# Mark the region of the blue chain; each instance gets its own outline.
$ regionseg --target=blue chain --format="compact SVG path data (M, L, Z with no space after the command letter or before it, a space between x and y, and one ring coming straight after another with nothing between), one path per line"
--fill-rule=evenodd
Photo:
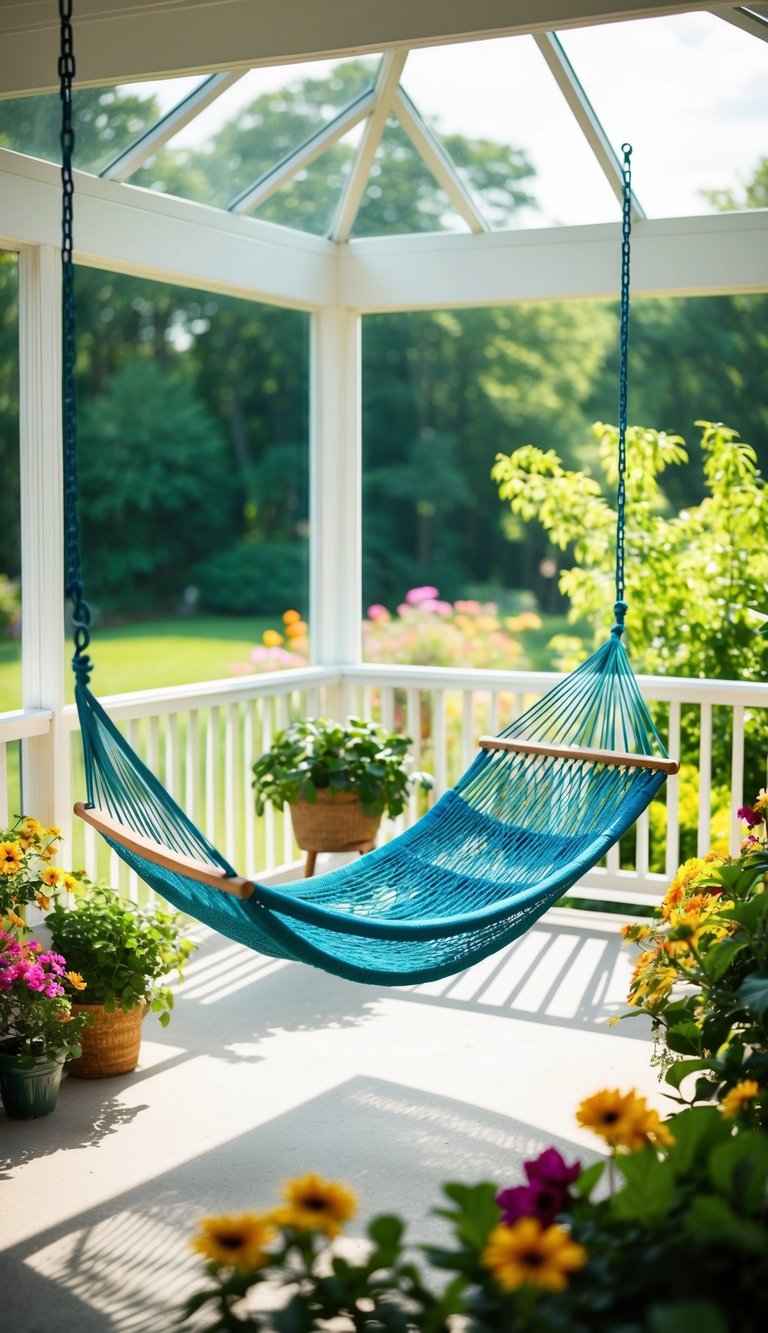
M630 162L632 146L624 142L622 146L623 161L621 272L619 396L618 481L617 506L615 601L614 611L615 621L611 633L618 638L623 634L627 605L624 595L626 472L627 387L628 365L630 256L631 206L631 173Z
M72 87L75 71L72 23L72 0L59 0L60 34L60 54L58 64L61 103L62 257L62 420L64 479L65 595L72 600L74 648L73 669L79 682L87 685L92 666L87 651L90 641L91 611L85 599L81 568L78 504L77 427L75 380L76 334L73 248L73 207L74 185L72 163L75 139L72 112Z

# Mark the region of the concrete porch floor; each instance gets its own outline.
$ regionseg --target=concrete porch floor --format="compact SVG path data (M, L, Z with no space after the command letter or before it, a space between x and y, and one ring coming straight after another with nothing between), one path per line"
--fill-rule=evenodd
M402 990L348 983L304 966L267 959L206 931L201 933L168 1029L146 1019L139 1068L132 1074L106 1080L64 1079L56 1112L40 1120L16 1123L0 1112L1 1326L11 1333L170 1333L179 1304L198 1284L203 1269L186 1244L201 1215L273 1207L283 1180L312 1170L350 1184L359 1195L360 1213L348 1230L355 1237L374 1213L394 1210L406 1218L412 1241L437 1240L445 1224L430 1216L445 1179L519 1184L521 1162L552 1142L571 1159L595 1160L599 1142L575 1124L578 1101L603 1087L638 1088L663 1112L669 1109L650 1064L650 1030L643 1016L611 1027L610 1018L626 1011L625 996L633 956L620 939L621 916L554 909L523 938L489 960L448 980Z

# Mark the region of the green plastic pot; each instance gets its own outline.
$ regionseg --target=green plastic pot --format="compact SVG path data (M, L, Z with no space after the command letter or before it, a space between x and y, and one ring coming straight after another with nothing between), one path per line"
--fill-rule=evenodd
M39 1058L33 1065L26 1067L19 1064L19 1056L0 1051L0 1096L7 1116L14 1119L29 1119L42 1117L51 1113L56 1107L65 1057L61 1056L50 1060Z

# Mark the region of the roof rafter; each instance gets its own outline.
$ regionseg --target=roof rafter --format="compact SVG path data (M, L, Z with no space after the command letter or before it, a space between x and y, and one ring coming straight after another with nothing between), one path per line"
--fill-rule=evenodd
M418 110L402 87L398 86L392 109L427 167L448 196L454 208L465 221L473 232L487 232L490 227L474 197L461 178L451 157L439 139L423 119Z
M533 35L536 43L586 140L618 201L622 204L623 194L623 175L622 164L601 123L556 34L549 32ZM631 212L635 220L643 219L646 215L633 190L631 196Z
M300 145L233 200L228 207L231 212L241 214L252 212L304 168L309 165L370 114L375 103L375 89L369 89L347 106L324 126Z
M215 73L207 78L154 124L125 150L118 155L99 173L103 178L125 182L161 147L198 116L227 90L243 77L246 71L240 71Z
M374 90L375 100L363 137L359 145L349 178L335 214L330 231L330 238L338 242L344 242L348 240L358 212L376 152L380 144L387 119L393 107L400 77L408 55L408 49L387 52L382 59Z

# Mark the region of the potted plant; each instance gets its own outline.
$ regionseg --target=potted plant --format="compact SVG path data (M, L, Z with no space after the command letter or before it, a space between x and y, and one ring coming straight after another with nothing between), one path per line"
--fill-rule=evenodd
M72 1063L70 1073L80 1077L103 1077L132 1071L138 1062L142 1019L147 1011L155 1012L164 1027L170 1020L174 996L166 980L173 971L181 980L184 966L195 945L183 936L181 915L161 908L142 908L116 894L109 886L93 883L84 876L76 876L72 907L57 902L47 917L53 948L64 952L87 985L87 994L74 1007L76 1012L86 1014L90 1021L82 1036L82 1055Z
M52 886L69 878L50 864L57 845L58 832L29 817L21 817L9 828L0 831L0 1092L7 1116L22 1119L46 1115L55 1108L64 1062L80 1054L78 1035L85 1020L73 1017L66 987L80 988L83 983L74 971L68 973L65 958L31 939L21 912L32 902L46 910Z
M295 721L277 734L269 750L259 757L252 766L257 815L262 815L267 801L280 811L289 805L297 844L309 854L305 874L312 874L317 851L370 850L383 814L394 817L403 811L413 786L429 791L433 783L429 774L411 771L410 737L388 732L378 724L351 716L345 725L327 718L311 718Z

